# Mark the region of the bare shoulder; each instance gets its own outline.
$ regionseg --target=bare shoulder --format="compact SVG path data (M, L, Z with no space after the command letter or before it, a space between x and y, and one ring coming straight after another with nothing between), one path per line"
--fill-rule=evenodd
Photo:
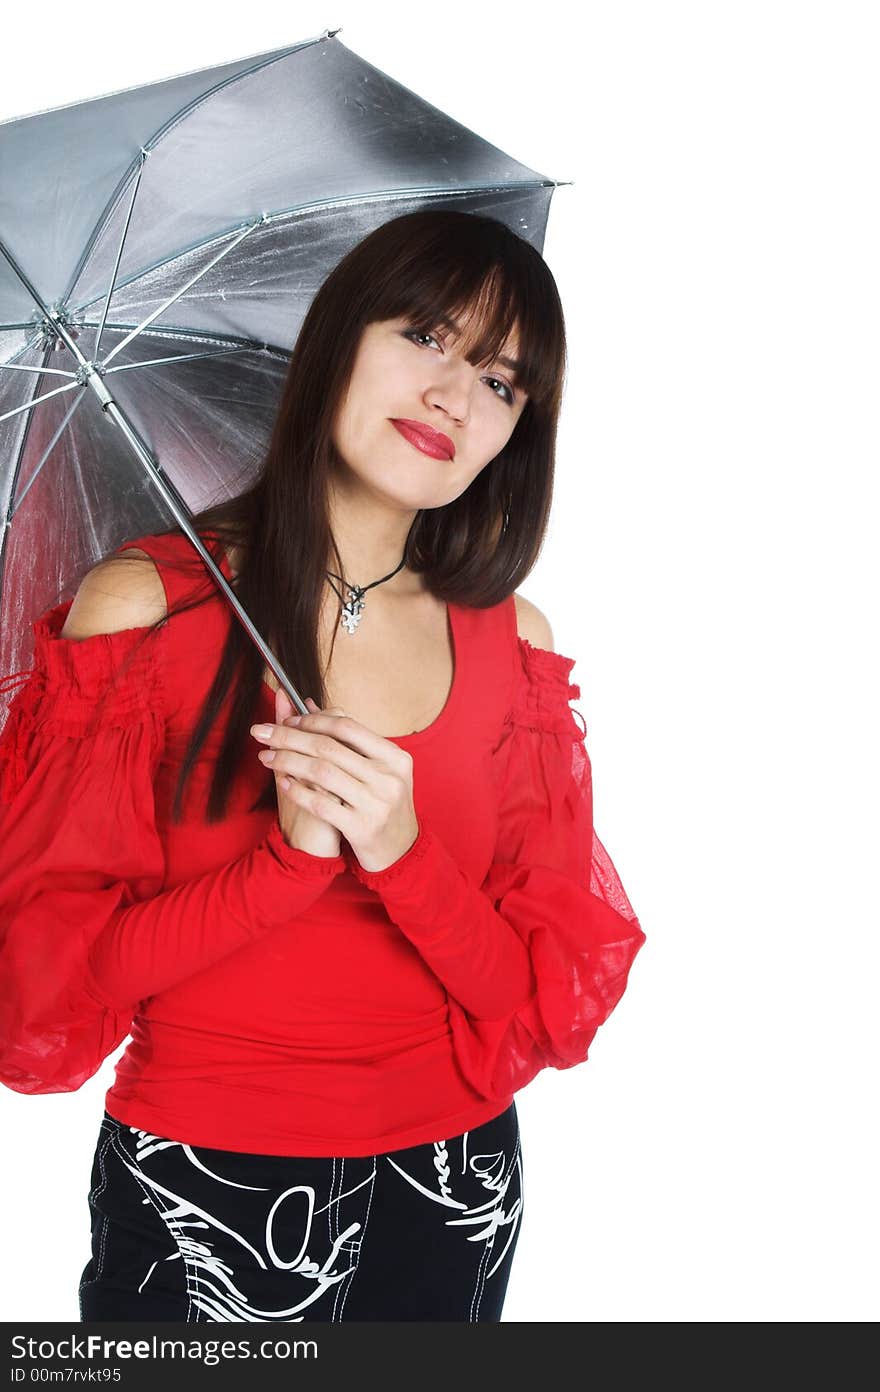
M514 596L516 609L518 636L527 640L534 647L554 651L554 640L550 623L542 611L533 602L516 592Z
M101 634L109 634L152 625L165 616L167 609L164 587L155 564L145 552L131 547L121 555L101 562L89 571L80 584L60 634L62 638L77 640Z

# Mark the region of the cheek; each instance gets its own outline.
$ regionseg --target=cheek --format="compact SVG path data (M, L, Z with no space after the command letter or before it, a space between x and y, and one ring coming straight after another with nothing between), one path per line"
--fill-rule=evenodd
M349 445L361 438L369 417L368 408L371 394L361 376L350 383L346 398L340 405L336 420L335 433L337 438Z
M481 456L485 459L495 457L505 446L514 432L518 418L516 411L500 399L496 402L491 400L482 409L479 424L479 443Z
M406 385L399 367L385 355L374 354L352 380L350 392L352 409L351 414L360 424L370 418L382 419L394 413L395 398L401 395L401 387Z

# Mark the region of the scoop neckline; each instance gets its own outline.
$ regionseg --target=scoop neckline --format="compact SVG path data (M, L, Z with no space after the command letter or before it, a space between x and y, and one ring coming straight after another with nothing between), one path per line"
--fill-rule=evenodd
M462 682L461 660L462 652L462 632L460 626L460 606L452 601L445 601L447 632L451 642L453 661L453 675L451 684L444 706L432 722L420 730L397 736L381 736L391 742L404 747L417 744L435 736L454 714L459 699ZM222 542L220 548L221 569L228 581L232 582L232 572L226 547ZM270 698L274 710L275 690L263 679L260 684L264 698Z

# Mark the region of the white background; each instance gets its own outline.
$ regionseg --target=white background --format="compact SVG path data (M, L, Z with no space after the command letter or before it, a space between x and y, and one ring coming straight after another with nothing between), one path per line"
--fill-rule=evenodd
M576 658L594 774L596 823L648 935L626 995L580 1068L542 1074L517 1098L524 1144L525 1208L504 1314L505 1321L873 1321L878 1316L875 1003L877 957L876 509L878 344L877 7L853 3L543 3L539 6L344 2L129 6L93 0L85 7L45 1L4 20L0 117L19 115L270 49L342 25L341 42L532 168L573 185L554 192L545 250L566 307L571 352L552 529L540 562L521 590L549 615L559 650ZM88 1180L111 1062L76 1095L28 1098L1 1089L4 1319L78 1320L77 1280L89 1255Z

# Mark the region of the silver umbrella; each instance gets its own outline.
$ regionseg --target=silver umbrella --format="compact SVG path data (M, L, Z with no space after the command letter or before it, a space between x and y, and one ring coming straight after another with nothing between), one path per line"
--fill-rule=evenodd
M82 573L129 538L180 525L300 714L305 705L192 525L193 514L246 488L261 464L293 345L310 301L325 277L354 244L390 217L436 204L495 216L541 250L554 182L519 163L345 48L334 30L292 46L0 124L0 509L5 520L0 547L0 673L22 671L33 658L31 623L48 608L71 596ZM9 692L0 696L0 718L5 719Z

